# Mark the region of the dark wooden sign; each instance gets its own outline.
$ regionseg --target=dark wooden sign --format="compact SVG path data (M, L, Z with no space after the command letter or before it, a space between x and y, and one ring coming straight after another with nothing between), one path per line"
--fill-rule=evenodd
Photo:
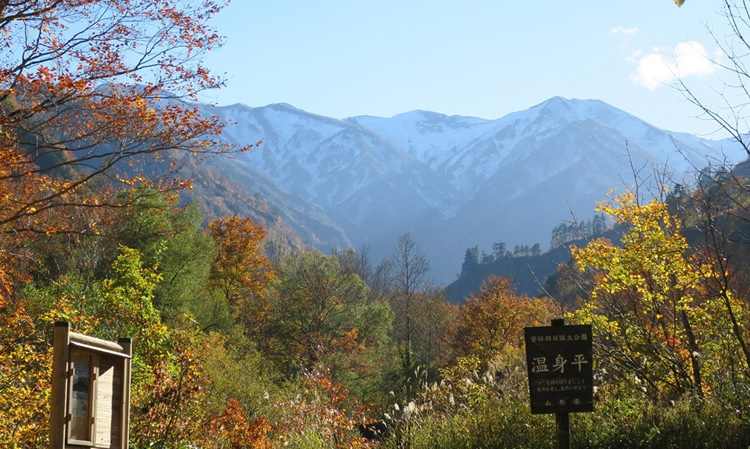
M590 325L571 325L565 326L530 327L524 328L531 406L532 414L553 413L586 412L593 411L592 333Z

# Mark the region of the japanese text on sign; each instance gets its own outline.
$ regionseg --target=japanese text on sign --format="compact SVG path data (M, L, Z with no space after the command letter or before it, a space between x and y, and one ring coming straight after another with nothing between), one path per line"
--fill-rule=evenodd
M575 326L557 326L525 328L526 350L532 413L584 412L593 410L593 382L591 332L591 325L577 325Z

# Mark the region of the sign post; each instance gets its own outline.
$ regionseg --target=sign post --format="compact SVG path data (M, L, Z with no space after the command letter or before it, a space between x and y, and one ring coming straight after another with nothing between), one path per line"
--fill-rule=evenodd
M71 332L69 322L57 322L54 329L50 428L50 449L128 449L128 438L132 341L128 337L112 342Z
M558 448L563 449L570 449L569 412L593 412L592 334L590 325L581 325L565 326L562 319L552 320L552 326L544 327L528 327L524 329L531 405L532 414L556 414Z

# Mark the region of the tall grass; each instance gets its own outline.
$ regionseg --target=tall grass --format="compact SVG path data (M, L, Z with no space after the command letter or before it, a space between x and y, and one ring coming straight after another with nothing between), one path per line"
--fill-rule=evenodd
M467 371L457 378L450 378L439 384L424 385L417 402L394 408L388 416L391 420L391 433L379 446L386 449L535 449L556 447L556 427L554 415L531 415L529 406L525 370L517 369L504 372L502 377ZM597 395L594 413L571 414L571 444L574 449L604 448L685 449L747 449L750 445L750 423L739 411L723 406L719 401L688 397L673 402L653 403L634 392L625 392L612 388L602 388Z

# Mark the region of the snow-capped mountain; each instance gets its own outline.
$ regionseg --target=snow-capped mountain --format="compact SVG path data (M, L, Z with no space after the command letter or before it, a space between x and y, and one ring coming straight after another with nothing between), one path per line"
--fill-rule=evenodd
M254 109L240 104L210 109L206 112L235 123L227 128L222 137L241 146L263 140L263 146L221 166L222 174L243 186L255 179L247 194L256 194L264 188L272 206L284 211L294 227L305 227L307 211L315 211L318 233L300 233L319 248L370 245L373 256L387 256L401 233L410 232L430 258L436 283L449 283L459 270L465 249L476 245L489 250L493 242L502 240L509 244L548 244L552 227L572 218L591 218L596 202L605 199L608 190L632 184L632 168L668 167L675 180L724 157L738 160L744 155L727 144L661 130L603 102L594 100L569 100L556 97L531 108L494 120L446 115L425 111L412 111L389 118L362 116L339 120L308 113L282 103ZM291 198L299 205L292 210L287 206Z

